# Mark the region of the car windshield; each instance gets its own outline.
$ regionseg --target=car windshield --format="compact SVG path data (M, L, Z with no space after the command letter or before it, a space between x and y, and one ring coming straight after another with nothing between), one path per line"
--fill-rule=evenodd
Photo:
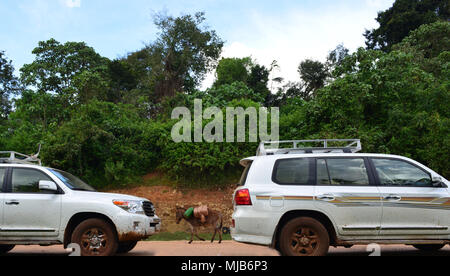
M48 169L69 188L73 190L80 191L84 191L95 192L96 190L78 178L69 173L62 171L54 169Z

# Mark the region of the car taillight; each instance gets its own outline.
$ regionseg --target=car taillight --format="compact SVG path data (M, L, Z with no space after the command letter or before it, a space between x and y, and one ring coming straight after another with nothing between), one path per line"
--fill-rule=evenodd
M235 195L235 204L239 206L248 206L252 205L252 203L249 190L247 189L241 189L243 190L238 190Z

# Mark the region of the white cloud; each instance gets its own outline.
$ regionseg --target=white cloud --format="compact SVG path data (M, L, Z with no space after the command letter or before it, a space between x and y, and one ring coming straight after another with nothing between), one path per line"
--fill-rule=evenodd
M324 61L330 51L334 49L337 45L342 44L353 52L360 47L365 47L365 38L363 34L365 30L377 27L376 17L378 11L389 8L395 0L367 0L366 5L354 10L349 9L345 6L333 5L316 12L300 9L292 10L282 18L259 13L255 11L249 15L248 25L234 33L234 38L224 46L222 57L236 57L240 58L250 56L260 64L269 67L273 60L277 60L280 70L271 77L282 77L287 81L299 81L298 67L301 61L309 59ZM206 78L202 86L204 88L212 84L215 79L213 73Z
M368 6L372 8L386 9L390 7L391 7L394 2L394 0L366 0L367 7Z
M77 8L81 7L81 0L66 0L65 3L65 5L69 8Z

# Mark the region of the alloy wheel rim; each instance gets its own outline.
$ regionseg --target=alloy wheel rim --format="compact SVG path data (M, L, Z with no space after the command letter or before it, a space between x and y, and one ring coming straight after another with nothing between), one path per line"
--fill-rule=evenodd
M293 232L290 239L290 246L293 252L298 255L312 255L317 249L319 245L319 237L313 229L305 227L301 227Z
M108 238L107 236L101 229L97 228L91 228L84 232L81 239L81 246L83 250L91 255L100 255L105 251L107 250L108 242Z

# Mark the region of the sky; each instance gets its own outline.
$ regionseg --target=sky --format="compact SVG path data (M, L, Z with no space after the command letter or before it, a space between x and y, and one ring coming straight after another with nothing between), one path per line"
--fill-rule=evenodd
M365 46L364 30L378 27L376 20L377 13L391 7L395 0L220 0L28 0L0 0L0 51L5 51L7 57L12 60L17 72L24 64L31 63L34 59L32 51L41 41L53 38L62 43L69 41L84 41L102 55L112 59L124 57L129 53L140 49L156 39L158 31L153 22L153 17L156 13L163 12L175 16L203 11L206 13L206 25L215 30L225 42L222 57L243 57L250 56L260 64L268 66L276 59L281 69L273 74L283 77L287 81L295 81L299 79L297 68L302 60L311 59L324 61L329 52L341 43L352 51ZM202 85L204 89L214 81L214 75L210 74Z

